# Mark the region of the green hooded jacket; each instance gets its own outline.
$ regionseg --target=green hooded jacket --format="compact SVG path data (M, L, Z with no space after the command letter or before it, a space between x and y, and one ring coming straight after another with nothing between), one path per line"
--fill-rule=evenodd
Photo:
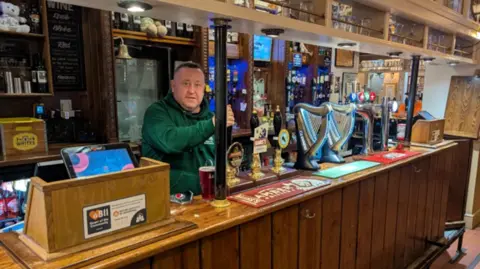
M170 91L165 98L152 104L145 112L142 134L143 139L142 144L142 155L154 159L170 164L170 194L185 192L189 190L196 195L201 193L198 168L202 166L207 165L214 165L215 147L214 135L215 129L212 121L213 113L209 111L208 101L204 98L201 105L201 111L196 114L185 111L176 101Z

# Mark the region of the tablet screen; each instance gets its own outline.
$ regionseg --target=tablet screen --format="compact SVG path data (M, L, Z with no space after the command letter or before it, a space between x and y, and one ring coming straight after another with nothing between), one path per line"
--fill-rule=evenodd
M77 177L82 177L91 176L131 169L135 168L135 167L128 152L125 148L112 149L96 151L92 151L77 153L68 153L74 171Z

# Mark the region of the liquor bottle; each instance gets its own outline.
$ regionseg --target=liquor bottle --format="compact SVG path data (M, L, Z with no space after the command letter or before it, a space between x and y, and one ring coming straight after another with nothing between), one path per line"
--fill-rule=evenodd
M324 88L324 92L325 96L324 95L325 101L329 101L331 90L330 78L330 74L328 72L324 77L324 84L325 84Z
M167 29L167 35L169 36L173 36L173 29L172 22L169 20L165 20L165 24L164 24Z
M134 31L134 28L133 15L128 15L128 26L127 30L132 31Z
M252 115L250 121L251 133L251 137L254 137L255 135L255 128L257 128L258 127L260 122L259 121L258 114L257 116L257 111L255 109L252 111Z
M33 54L32 61L31 78L31 91L34 92L38 92L37 72L36 68L38 65L38 55L36 54L34 56Z
M183 37L185 36L184 23L177 22L176 29L176 36L179 37Z
M317 104L317 82L315 77L313 77L311 81L312 93L312 104L315 105Z
M116 29L120 29L121 15L119 12L114 12L113 28L114 27Z
M37 76L38 90L39 93L47 93L48 91L47 78L47 74L43 61L39 55L38 60L39 58L39 63L36 69Z
M193 25L189 24L186 24L186 37L192 39L194 38L194 32Z
M133 16L133 31L137 31L140 32L141 26L141 17L139 16Z
M41 27L41 22L40 24L41 17L38 8L35 4L32 4L32 5L29 17L30 19L30 32L33 33L39 34L42 32Z
M26 24L30 26L31 26L31 21L29 17L30 13L29 12L29 8L27 4L27 3L24 2L19 5L20 11L19 16L25 18L26 20Z
M127 13L123 13L121 14L120 23L120 29L124 30L128 30L129 22L129 17Z

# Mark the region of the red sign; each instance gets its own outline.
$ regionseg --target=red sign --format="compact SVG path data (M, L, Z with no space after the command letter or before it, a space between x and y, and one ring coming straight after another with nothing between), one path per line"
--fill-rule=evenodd
M393 163L397 161L405 159L421 154L421 152L408 151L404 150L395 150L391 151L378 153L368 156L364 156L360 157L362 159L374 162L380 162L378 163L388 164Z
M295 179L286 180L243 192L228 197L228 199L250 206L258 208L305 192L331 184L331 180L322 180L310 178L293 178Z

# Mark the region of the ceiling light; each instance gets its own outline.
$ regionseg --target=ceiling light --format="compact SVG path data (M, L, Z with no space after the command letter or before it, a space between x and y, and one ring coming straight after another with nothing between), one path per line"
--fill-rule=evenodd
M432 57L425 57L427 58L423 58L424 63L430 63L434 61L436 59Z
M455 61L451 61L447 63L449 64L447 65L454 66L458 65L459 62Z
M284 33L284 31L283 29L275 28L265 28L267 29L263 29L260 31L269 37L275 38L279 36L279 35Z
M347 42L343 43L338 43L337 46L342 48L353 47L357 45L356 43L350 42Z
M127 0L129 1L121 1L117 3L119 7L125 8L126 9L130 12L144 12L144 11L152 9L152 6L149 4L143 2L135 1Z
M392 52L388 53L389 56L393 58L399 58L399 56L403 53L401 52Z

